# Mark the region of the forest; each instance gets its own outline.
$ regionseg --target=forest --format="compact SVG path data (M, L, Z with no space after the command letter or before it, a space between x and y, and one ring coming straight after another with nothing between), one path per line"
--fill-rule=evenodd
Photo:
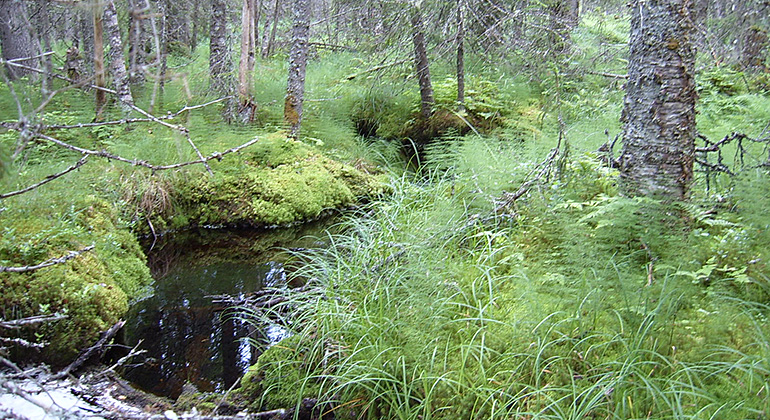
M770 11L768 0L373 0L100 0L0 0L0 363L0 418L272 419L766 419L770 414ZM224 247L186 243L204 253L171 256L188 269L211 270L223 261L256 268L263 255L279 255L259 288L226 290L200 297L221 306L207 342L222 342L234 327L248 332L232 349L248 356L248 364L229 383L205 388L188 365L174 394L155 396L137 386L122 408L98 402L102 384L127 384L132 370L157 363L142 345L126 342L127 316L160 292L156 252L168 238L217 233L226 240ZM57 381L66 381L90 409L42 401ZM314 223L325 226L302 242L257 241ZM16 410L22 401L37 406L43 417ZM154 334L177 340L168 323Z

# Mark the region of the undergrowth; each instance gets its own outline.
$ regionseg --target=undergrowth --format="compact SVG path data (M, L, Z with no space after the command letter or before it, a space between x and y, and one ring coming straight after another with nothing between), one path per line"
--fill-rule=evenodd
M703 201L685 205L665 205L651 200L619 198L615 185L616 174L590 153L570 160L563 172L524 197L512 214L494 214L496 196L522 183L531 167L533 150L495 140L472 137L443 143L428 150L429 169L416 178L396 178L390 195L344 223L345 233L331 236L331 249L298 254L296 274L312 291L298 295L285 290L287 301L267 314L252 313L245 317L268 317L258 322L284 322L294 335L268 349L243 380L241 394L257 409L292 407L307 398L317 399L322 410L332 410L337 418L457 419L533 418L550 419L607 418L754 418L767 412L767 326L767 270L762 262L764 233L754 225L768 218L733 204ZM736 181L730 203L755 203L751 181Z

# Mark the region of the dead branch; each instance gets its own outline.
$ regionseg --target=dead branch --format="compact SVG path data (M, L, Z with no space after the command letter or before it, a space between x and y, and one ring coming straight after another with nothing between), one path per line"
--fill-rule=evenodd
M345 78L348 80L352 80L361 75L385 69L390 67L394 67L405 63L411 60L409 59L398 60L398 61L373 67L348 76Z
M0 321L0 328L13 329L18 329L24 326L34 325L46 322L54 321L62 319L67 318L67 315L56 313L52 315L41 315L29 317L7 321Z
M41 349L46 347L48 343L34 343L24 339L20 338L9 338L0 336L0 343L8 345L14 345L29 348L34 348Z
M111 366L99 373L99 375L104 375L108 373L115 373L115 369L125 364L134 357L141 355L147 352L147 350L139 349L141 345L143 340L139 340L139 342L130 350L128 354L122 357Z
M29 186L20 190L15 191L3 194L0 194L0 199L4 199L13 196L22 194L32 190L39 187L64 175L78 168L87 162L88 157L87 155L82 157L79 161L72 166L59 173L53 174L47 176L41 181L35 184ZM2 271L1 267L0 271Z
M68 254L61 257L50 259L42 263L33 266L13 267L8 267L0 266L0 273L5 272L21 273L33 271L54 265L63 263L93 249L95 245L90 245L78 251L69 251Z
M69 125L46 125L40 128L42 130L57 129L73 129L106 126L122 125L146 122L156 122L156 120L170 120L175 118L185 112L206 107L232 98L232 96L227 96L202 104L190 106L186 106L175 113L170 113L163 116L153 116L153 118L129 118L118 120L99 122L73 124ZM16 129L17 125L8 124L7 122L1 123L5 128ZM172 126L172 128L178 129L178 126Z
M586 73L593 75L596 75L610 78L621 79L623 80L628 79L628 75L623 75L610 73L593 71L587 71Z
M529 180L524 182L517 191L512 193L508 192L504 192L499 200L494 212L497 213L503 211L528 192L531 188L533 186L548 176L559 152L559 148L553 148L550 152L546 159L535 167L528 176Z
M224 156L230 153L237 152L259 141L258 136L248 142L236 147L227 150L223 152L215 152L207 157L202 157L198 160L168 165L152 165L146 161L135 159L130 159L115 155L104 150L99 151L82 148L69 144L55 138L39 133L34 136L53 143L65 148L87 155L92 155L122 162L137 166L145 167L155 171L167 170L200 163L207 164L208 161L215 159L220 160Z
M103 351L108 341L113 338L124 325L125 321L121 320L114 324L113 326L103 333L101 338L94 345L82 352L78 358L69 365L50 378L49 381L61 379L65 377L85 363L97 353Z

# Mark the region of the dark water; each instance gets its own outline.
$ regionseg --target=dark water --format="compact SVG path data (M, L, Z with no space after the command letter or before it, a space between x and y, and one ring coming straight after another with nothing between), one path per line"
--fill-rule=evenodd
M125 328L125 343L132 346L142 341L140 348L147 351L145 364L127 369L123 376L142 390L177 399L185 383L190 383L201 391L224 391L239 379L248 366L254 363L259 353L242 338L249 337L262 341L278 341L284 332L277 326L263 326L257 328L233 316L220 305L214 304L211 295L225 294L239 296L254 292L266 287L286 284L286 264L288 256L281 248L305 248L326 246L323 241L325 224L316 224L298 229L266 230L203 230L175 235L155 244L152 250L148 252L148 261L155 280L153 295L132 305Z

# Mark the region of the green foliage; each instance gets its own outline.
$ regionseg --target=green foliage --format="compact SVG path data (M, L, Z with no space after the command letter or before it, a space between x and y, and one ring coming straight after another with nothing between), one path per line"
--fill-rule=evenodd
M579 208L567 206L548 211L538 222L523 220L518 224L490 223L469 212L465 199L452 194L454 181L433 177L430 183L414 183L405 178L394 184L392 196L369 207L366 218L351 218L344 234L332 236L333 248L299 255L297 276L318 287L311 295L289 296L284 307L293 309L291 327L295 335L267 351L243 385L258 409L292 407L307 396L337 403L337 418L380 418L489 419L534 416L546 418L584 418L593 416L620 418L684 418L715 415L729 408L730 418L744 418L759 405L767 373L748 370L749 360L715 348L753 348L752 317L735 310L732 303L700 298L699 287L672 272L655 270L653 283L646 287L648 271L636 266L652 262L657 266L682 260L670 250L680 252L687 238L681 211L651 201L613 198ZM547 231L543 221L551 217L555 226L582 213L584 219L547 240L571 254L570 236L582 231L585 241L579 244L594 253L580 262L585 271L569 267L571 256L545 270L531 248L538 235L522 231L534 224ZM629 269L619 265L606 267L606 259L635 260ZM740 389L750 378L752 392ZM720 375L729 368L737 377Z

